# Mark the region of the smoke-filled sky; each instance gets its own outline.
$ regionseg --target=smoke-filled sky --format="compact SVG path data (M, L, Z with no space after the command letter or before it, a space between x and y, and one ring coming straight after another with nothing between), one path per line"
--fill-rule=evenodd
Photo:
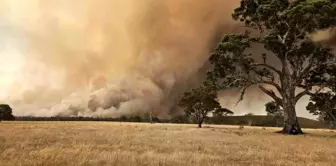
M112 117L152 111L157 115L164 116L174 112L174 107L179 95L192 86L197 85L204 70L204 66L216 38L219 34L237 32L240 26L231 20L231 13L240 0L159 0L24 0L0 0L0 71L0 88L2 101L11 104L15 115L45 116L107 116ZM255 89L251 89L245 98L246 100L236 107L233 107L238 99L238 94L232 93L220 94L222 106L233 110L237 115L249 112L264 114L264 104L270 99ZM311 117L304 109L307 99L303 99L298 105L298 112L299 116Z

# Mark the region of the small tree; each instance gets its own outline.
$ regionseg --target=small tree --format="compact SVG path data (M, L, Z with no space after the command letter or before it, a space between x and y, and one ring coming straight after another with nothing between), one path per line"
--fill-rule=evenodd
M192 89L192 90L193 91L184 93L184 94L179 104L181 107L185 108L185 112L187 116L191 116L197 123L199 128L201 128L204 121L208 116L212 111L212 113L221 108L220 104L218 101L217 97L217 93L211 88L206 86L203 86L196 89Z
M311 101L306 108L308 111L314 115L319 115L319 119L325 121L323 122L328 122L331 124L331 128L335 128L336 124L336 96L334 93L330 92L328 93L319 93L315 95L310 98Z
M235 113L230 110L226 108L218 108L220 109L216 109L213 113L214 116L221 117L226 116L230 116L235 115L233 114Z
M309 34L318 30L332 27L336 25L336 2L328 0L311 1L305 0L295 0L290 3L288 0L241 0L240 6L233 12L233 19L243 21L249 30L245 34L235 35L226 35L218 45L214 52L210 57L210 61L214 68L208 75L210 80L219 90L229 88L238 88L241 93L241 97L239 101L243 100L244 93L250 86L256 86L263 92L272 98L277 105L282 107L284 111L284 127L282 131L285 134L299 134L303 133L298 122L295 107L297 103L303 96L315 94L314 87L323 87L330 79L334 79L335 71L336 58L332 53L330 48L325 47L312 41ZM259 56L249 52L252 46L261 45L265 50ZM254 36L250 35L253 30Z
M279 106L276 102L272 101L268 103L265 106L265 111L266 111L268 116L281 117L285 116L284 115L283 110L280 105Z
M336 126L336 80L335 78L333 79L329 79L326 86L327 90L322 88L320 92L315 94L310 97L310 101L307 107L306 108L311 114L320 116L318 118L318 119L331 124L331 128L335 128ZM334 75L329 76L331 77L335 77L336 76Z
M3 120L13 120L15 119L13 115L12 114L12 108L7 104L0 104L0 123L2 119Z
M268 116L272 116L274 118L272 119L276 121L276 126L279 127L280 121L279 123L279 118L280 118L284 116L284 112L280 105L279 106L276 102L272 101L268 103L265 106L265 111L266 111Z

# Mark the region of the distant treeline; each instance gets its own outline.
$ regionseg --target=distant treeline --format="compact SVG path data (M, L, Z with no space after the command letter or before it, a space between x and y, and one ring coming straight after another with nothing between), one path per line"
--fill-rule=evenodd
M154 122L159 123L163 120L161 120L155 117L149 118L150 117L132 116L124 116L117 118L112 118L94 117L52 117L42 117L24 116L18 116L14 118L17 121L94 121L121 122Z
M234 125L253 126L274 127L283 127L284 123L283 117L270 116L258 115L246 115L244 116L224 116L210 117L205 120L206 125L207 124L222 125ZM304 118L299 117L298 120L302 128L310 128L314 129L321 128L330 128L329 124L323 123L319 121L310 119ZM187 123L196 124L188 118L184 116L180 116L178 117L174 117L173 119L169 120L169 123Z
M152 123L150 122L157 123L166 123L189 124L197 124L189 118L185 116L177 116L170 119L161 119L154 117L151 118L147 116L127 116L129 117L124 116L117 118L112 118L90 117L26 117L28 116L22 117L19 116L14 119L17 121L94 121L117 122L135 122ZM283 127L283 117L263 116L222 116L220 117L211 117L207 118L205 122L206 124L225 125L242 125L254 126L277 127ZM329 126L318 121L305 118L298 118L302 128L328 128Z

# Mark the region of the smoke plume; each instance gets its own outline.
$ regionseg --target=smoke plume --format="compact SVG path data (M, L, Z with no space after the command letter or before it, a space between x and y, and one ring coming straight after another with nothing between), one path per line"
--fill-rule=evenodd
M102 0L98 1L88 0L30 0L26 1L14 0L0 0L2 10L0 18L3 26L1 38L10 38L14 40L2 54L2 56L16 55L12 63L15 67L6 74L11 76L7 79L1 89L7 94L6 102L10 102L14 108L14 115L59 116L117 116L152 111L161 116L171 113L178 96L189 87L196 83L197 77L205 62L215 39L218 34L232 32L236 29L231 20L231 14L239 1L206 0L202 1L184 0L175 1L167 0L158 1L154 0Z
M336 29L334 26L333 28L325 29L326 30L321 30L313 34L312 35L312 39L316 42L321 43L327 45L331 47L335 47L336 45Z
M2 93L3 102L10 103L15 115L32 116L92 116L115 117L123 115L140 114L151 111L158 116L167 116L176 112L176 104L181 94L189 88L198 85L207 68L205 63L211 50L216 42L216 38L222 34L240 31L238 24L232 21L231 16L233 9L239 5L239 0L124 0L25 0L0 0L0 53L2 60L0 66L0 89ZM237 107L233 107L239 97L237 92L226 92L220 96L223 106L234 110L236 114L251 112L262 114L264 110L264 103L270 99L258 90L252 88L247 94L244 101ZM299 104L300 109L304 108L304 104Z

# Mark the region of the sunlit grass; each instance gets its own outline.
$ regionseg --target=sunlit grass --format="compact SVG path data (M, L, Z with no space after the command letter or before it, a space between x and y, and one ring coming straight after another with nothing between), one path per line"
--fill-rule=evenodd
M134 165L239 165L332 165L336 163L336 133L328 130L304 130L310 134L299 136L286 136L274 133L278 128L260 128L246 127L241 131L238 126L213 126L205 125L205 128L199 129L194 125L147 124L125 123L91 122L5 122L0 124L0 165L4 166L23 165Z

